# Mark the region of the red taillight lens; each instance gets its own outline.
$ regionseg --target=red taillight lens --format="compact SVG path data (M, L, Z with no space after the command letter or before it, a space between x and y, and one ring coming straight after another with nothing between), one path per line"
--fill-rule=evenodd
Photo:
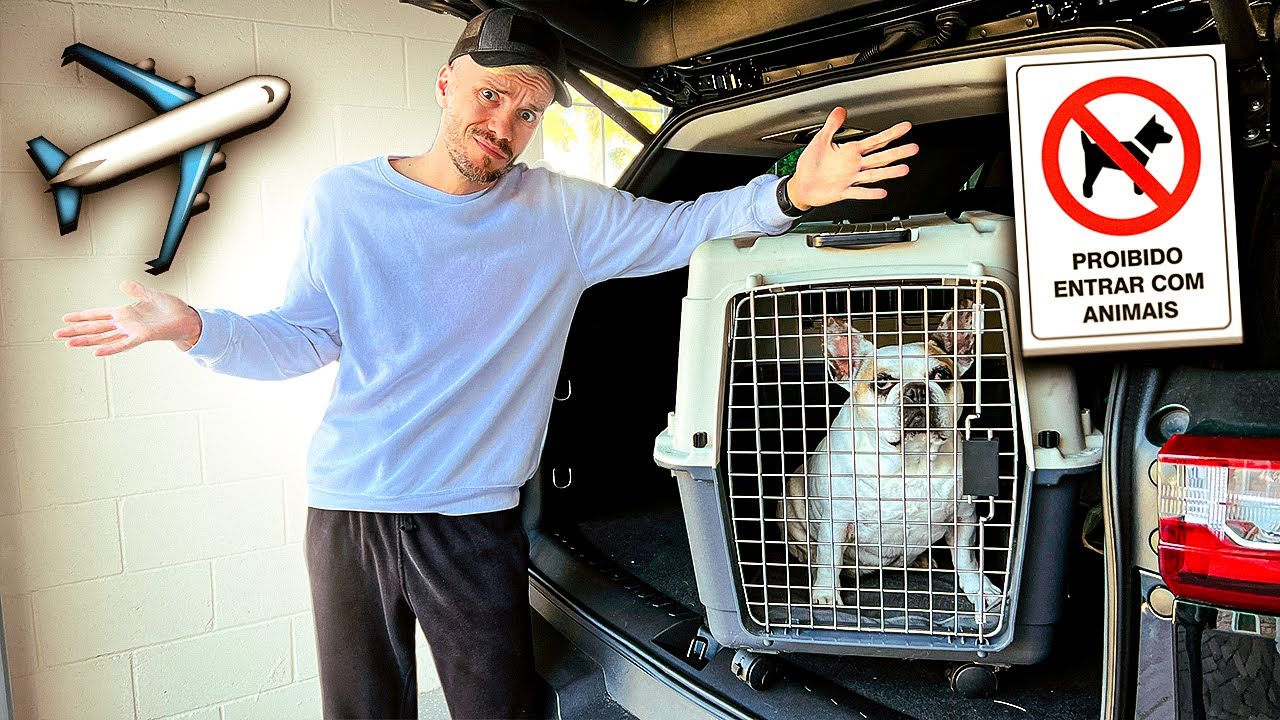
M1160 530L1159 559L1161 576L1178 597L1245 610L1280 613L1280 439L1259 439L1174 435L1158 453Z

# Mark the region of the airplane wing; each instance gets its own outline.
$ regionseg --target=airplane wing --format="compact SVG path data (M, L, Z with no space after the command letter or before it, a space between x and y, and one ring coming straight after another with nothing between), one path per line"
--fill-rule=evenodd
M63 55L63 65L73 61L79 63L141 99L159 114L180 106L200 97L201 94L160 77L154 73L135 66L81 43L77 43L65 48Z
M221 144L218 139L184 151L179 157L180 178L177 192L166 229L159 256L145 264L152 266L146 272L157 276L168 270L175 257L180 242L191 217L207 208L207 196L201 190L208 177L212 159Z

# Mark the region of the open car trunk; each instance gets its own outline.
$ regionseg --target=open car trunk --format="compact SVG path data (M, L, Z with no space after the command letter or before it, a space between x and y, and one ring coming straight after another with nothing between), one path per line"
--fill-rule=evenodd
M721 715L755 717L850 717L1097 718L1101 695L1103 560L1080 543L1085 514L1098 502L1097 476L1082 479L1079 506L1066 533L1065 602L1053 647L1044 662L1000 672L1000 689L989 699L967 699L951 689L948 676L962 662L786 651L776 657L778 682L765 691L754 690L732 676L733 648L720 648L705 630L689 536L709 530L693 526L671 473L654 464L654 438L665 428L674 405L682 297L686 294L687 271L613 282L591 288L582 299L568 343L541 470L525 492L537 608L575 614L650 672L662 672ZM1143 47L1154 41L1137 33L1076 31L998 43L955 54L950 67L917 59L821 79L786 94L758 95L677 114L620 182L622 188L660 200L677 200L747 182L795 147L759 138L819 122L837 102L851 108L847 126L875 130L905 118L916 124L908 139L922 146L908 177L882 184L890 193L886 201L843 204L813 211L805 220L874 221L977 210L1012 212L1002 56L1007 53ZM1078 368L1083 405L1101 419L1107 372L1099 365Z

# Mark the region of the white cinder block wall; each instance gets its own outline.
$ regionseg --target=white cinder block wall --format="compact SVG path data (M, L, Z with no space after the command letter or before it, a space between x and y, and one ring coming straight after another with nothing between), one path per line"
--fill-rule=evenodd
M117 285L128 278L178 294L194 305L255 313L277 305L298 240L300 199L312 179L326 167L386 152L413 154L429 146L440 118L430 87L463 23L391 0L139 0L76 2L0 0L0 587L17 720L87 719L283 720L320 717L314 637L301 543L305 518L303 463L306 445L331 391L334 367L278 384L210 374L167 343L104 359L51 338L66 311L126 303ZM78 231L59 237L47 187L24 151L26 141L42 134L69 153L151 116L144 103L80 66L60 66L62 48L79 40L130 62L154 57L158 73L173 80L191 74L206 93L250 74L277 74L292 84L292 101L275 125L224 146L228 169L210 178L211 211L193 218L171 271L154 278L144 273L144 261L156 256L176 186L173 167L86 196ZM439 686L424 650L420 690Z

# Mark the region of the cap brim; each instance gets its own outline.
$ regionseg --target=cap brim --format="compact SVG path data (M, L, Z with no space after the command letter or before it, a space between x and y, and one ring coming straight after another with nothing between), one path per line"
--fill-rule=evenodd
M565 107L571 106L572 100L567 84L557 73L545 64L534 59L525 54L504 51L486 50L466 53L474 62L485 67L499 67L524 64L537 66L543 68L553 80L556 102Z

